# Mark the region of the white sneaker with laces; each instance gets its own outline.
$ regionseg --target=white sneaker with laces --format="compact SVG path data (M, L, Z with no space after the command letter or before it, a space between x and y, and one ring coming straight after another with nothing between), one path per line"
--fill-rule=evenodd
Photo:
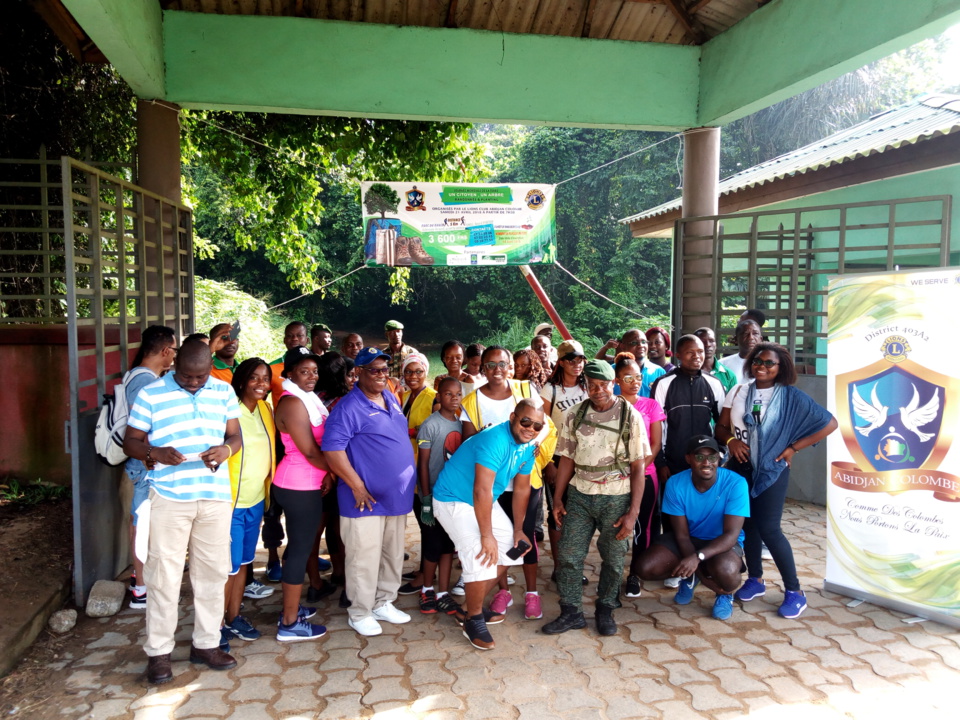
M375 618L371 616L368 616L355 621L353 618L348 618L348 625L352 628L359 634L365 636L376 636L382 634L382 628Z
M252 582L246 585L243 593L244 597L256 599L264 598L273 595L275 590L273 587L267 586L257 580L253 580Z
M461 576L455 585L451 590L450 593L457 596L465 596L464 580L462 576Z
M403 624L408 622L412 619L410 615L398 609L392 603L388 602L373 610L372 617L376 620L387 622L394 624Z

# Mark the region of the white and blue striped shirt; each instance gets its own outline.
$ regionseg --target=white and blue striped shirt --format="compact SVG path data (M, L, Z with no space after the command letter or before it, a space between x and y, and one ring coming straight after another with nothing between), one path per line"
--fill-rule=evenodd
M227 420L239 418L239 408L235 392L230 385L212 377L194 394L182 389L174 379L174 371L145 387L139 393L128 417L128 426L147 433L150 446L172 447L184 455L201 453L224 442ZM201 459L174 466L159 464L147 474L150 485L161 497L176 501L212 500L228 502L232 500L228 466L225 462L213 473Z

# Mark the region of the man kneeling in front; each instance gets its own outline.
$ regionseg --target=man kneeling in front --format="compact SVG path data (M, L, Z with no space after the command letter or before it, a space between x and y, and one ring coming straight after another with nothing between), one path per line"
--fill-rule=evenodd
M682 577L674 599L677 604L690 604L695 588L700 582L717 594L712 615L719 620L730 619L733 608L733 591L740 586L743 570L743 519L749 516L749 496L746 481L736 473L719 467L720 449L713 437L698 434L688 441L685 458L691 468L671 476L667 485L661 511L672 529L659 537L641 557L640 578L646 580L662 580L669 577Z
M465 586L466 610L456 615L465 636L476 649L491 650L495 645L486 625L503 622L504 616L483 610L484 597L495 587L499 573L506 572L506 566L522 564L522 556L531 546L531 540L524 535L520 522L514 527L497 501L508 485L510 478L514 479L513 509L515 518L524 518L530 495L529 476L534 464L537 447L535 441L545 423L543 411L527 397L518 402L508 421L479 433L466 440L446 463L434 487L433 506L435 516L454 543L460 559ZM526 551L521 551L520 542L525 543Z

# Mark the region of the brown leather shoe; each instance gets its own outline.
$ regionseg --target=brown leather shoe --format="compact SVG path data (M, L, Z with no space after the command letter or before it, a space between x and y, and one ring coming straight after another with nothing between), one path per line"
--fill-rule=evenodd
M163 684L172 680L173 676L171 666L171 657L170 654L148 657L147 676L148 682L152 684Z
M237 666L237 662L234 657L216 647L211 649L201 649L191 646L190 656L189 659L191 663L198 664L204 664L214 670L222 671L231 669Z

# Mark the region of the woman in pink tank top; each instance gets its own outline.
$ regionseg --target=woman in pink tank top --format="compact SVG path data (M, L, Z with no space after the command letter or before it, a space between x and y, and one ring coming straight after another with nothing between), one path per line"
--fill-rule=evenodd
M320 587L320 578L316 563L307 563L321 519L323 488L329 469L320 447L328 412L314 392L318 378L318 357L303 346L289 349L284 357L283 390L275 411L276 426L286 453L277 469L273 484L274 496L283 508L286 516L287 546L283 556L282 588L283 592L283 608L277 636L279 642L294 642L319 638L326 632L325 628L306 621L314 612L300 606L300 602L304 573L309 572L312 587Z

